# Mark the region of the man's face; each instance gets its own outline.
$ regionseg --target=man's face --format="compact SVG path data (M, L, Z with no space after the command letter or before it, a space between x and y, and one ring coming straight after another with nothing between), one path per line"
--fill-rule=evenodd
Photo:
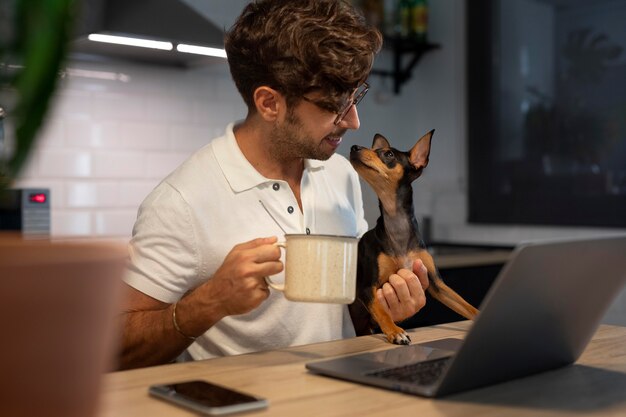
M355 108L351 109L348 115L337 125L333 124L337 114L322 109L311 103L302 101L294 107L290 108L283 122L275 125L272 134L272 153L281 159L289 159L300 158L322 160L327 160L333 155L339 146L345 133L349 129L358 129L359 125L358 115Z

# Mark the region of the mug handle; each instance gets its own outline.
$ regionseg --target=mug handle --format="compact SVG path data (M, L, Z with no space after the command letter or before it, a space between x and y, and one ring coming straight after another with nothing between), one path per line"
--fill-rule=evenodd
M283 292L284 292L285 288L285 284L279 284L272 282L269 276L265 276L267 277L264 277L266 284L273 289ZM275 243L275 245L286 250L287 249L287 245L286 241L283 241Z

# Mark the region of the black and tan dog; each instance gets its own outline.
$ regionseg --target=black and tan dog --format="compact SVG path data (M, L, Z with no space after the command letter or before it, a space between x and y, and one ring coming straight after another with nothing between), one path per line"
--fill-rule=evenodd
M443 282L420 234L418 224L414 215L412 182L419 177L428 163L433 130L421 137L409 152L403 152L392 148L386 138L379 134L375 134L372 149L352 145L350 156L350 162L361 177L373 188L379 199L381 214L374 229L367 231L359 242L356 302L350 305L350 313L358 335L371 334L377 324L390 342L397 344L410 344L410 338L404 330L395 324L389 315L376 299L376 290L388 281L389 276L402 268L412 269L415 259L421 259L428 271L429 284L428 291L430 295L467 319L473 319L479 312Z

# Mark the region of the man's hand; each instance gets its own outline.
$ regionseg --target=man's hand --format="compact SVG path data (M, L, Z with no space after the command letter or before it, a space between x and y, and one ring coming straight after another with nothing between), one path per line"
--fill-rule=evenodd
M428 273L426 268L421 260L416 260L413 265L413 271L406 269L400 269L397 273L390 276L388 282L378 289L376 295L379 302L391 316L394 322L399 322L412 316L425 306L426 300L424 291L428 288Z
M277 237L260 238L237 245L229 252L224 261L209 281L204 284L207 288L207 297L220 304L225 315L243 314L249 312L260 305L269 295L268 287L265 281L266 276L277 274L283 270L283 265L280 259L281 253L279 247L275 245Z

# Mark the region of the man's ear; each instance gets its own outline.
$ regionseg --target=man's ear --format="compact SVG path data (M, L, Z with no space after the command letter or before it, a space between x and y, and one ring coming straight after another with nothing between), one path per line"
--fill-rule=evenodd
M257 112L264 120L272 122L277 119L281 110L286 108L286 103L284 97L277 91L267 86L260 86L253 92L253 97Z

